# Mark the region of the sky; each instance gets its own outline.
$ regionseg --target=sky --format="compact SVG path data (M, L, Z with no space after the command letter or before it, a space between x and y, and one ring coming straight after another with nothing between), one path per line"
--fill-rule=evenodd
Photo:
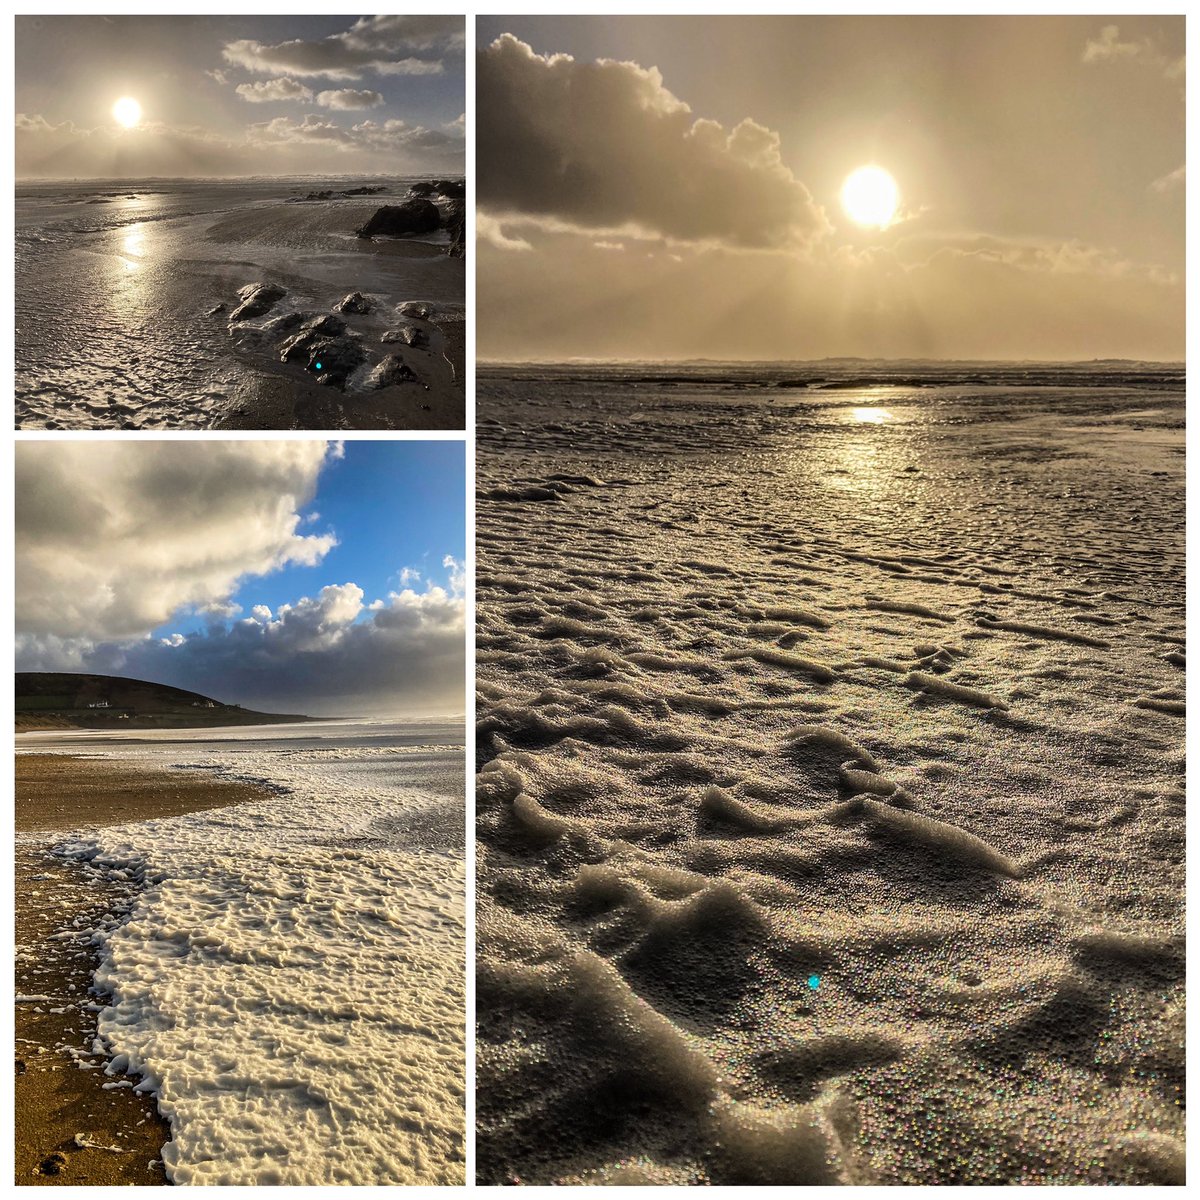
M1115 357L1178 360L1184 356L1184 20L1177 17L480 17L477 24L478 353L483 359L806 359L841 356L1072 360ZM885 228L858 226L844 211L839 194L847 175L865 164L882 167L896 180L900 206Z
M89 441L19 442L16 448L16 670L94 671L170 684L250 708L321 716L436 716L462 713L465 660L465 454L462 442L345 441Z
M20 16L16 18L16 173L18 178L122 178L307 174L402 174L464 170L464 20L457 16L312 17L144 16ZM138 101L143 114L137 126L124 128L113 115L114 103L125 96Z

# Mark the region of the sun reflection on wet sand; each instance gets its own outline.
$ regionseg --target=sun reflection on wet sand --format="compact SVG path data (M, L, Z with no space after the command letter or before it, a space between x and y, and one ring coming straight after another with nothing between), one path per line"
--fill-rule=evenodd
M852 417L855 422L873 424L883 424L892 421L892 414L886 409L878 407L857 407L852 410Z
M145 242L145 231L143 225L138 224L128 227L122 241L122 254L125 260L126 271L137 271L142 265L141 260L145 255L146 251Z

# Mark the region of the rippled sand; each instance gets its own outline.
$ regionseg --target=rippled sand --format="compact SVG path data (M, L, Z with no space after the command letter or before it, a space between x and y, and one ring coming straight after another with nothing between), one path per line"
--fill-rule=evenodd
M707 383L699 370L667 382L614 371L481 371L478 530L478 1171L481 1182L939 1183L1182 1182L1184 1149L1183 398L1181 372L945 372L890 388L833 371L834 390L752 386L782 378L744 368Z

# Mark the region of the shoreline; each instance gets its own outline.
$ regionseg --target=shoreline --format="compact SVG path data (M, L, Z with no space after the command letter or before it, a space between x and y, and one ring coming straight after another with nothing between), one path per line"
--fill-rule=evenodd
M134 899L137 886L92 880L84 872L53 857L50 852L65 831L81 826L106 826L230 806L264 798L261 788L193 772L162 771L122 761L51 753L29 753L16 756L14 909L16 954L15 1059L14 1182L18 1185L167 1185L160 1154L171 1133L152 1096L136 1093L132 1080L104 1075L105 1054L94 1052L96 1001L89 991L97 962L91 931Z

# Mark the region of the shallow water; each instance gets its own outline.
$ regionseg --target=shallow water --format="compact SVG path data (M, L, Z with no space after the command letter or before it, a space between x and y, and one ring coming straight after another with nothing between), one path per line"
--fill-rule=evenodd
M107 879L130 884L130 911L95 932L101 962L95 980L106 1006L98 1015L99 1044L111 1075L128 1071L154 1098L173 1130L162 1159L176 1184L453 1184L465 1178L465 939L461 725L324 722L226 731L40 734L18 737L18 749L98 754L261 781L279 792L264 802L96 830L82 829L64 839L58 853Z
M332 303L352 290L373 296L394 319L394 304L413 299L460 307L465 299L462 259L448 259L437 242L367 243L352 234L376 208L406 194L408 180L386 180L387 193L315 203L287 203L312 191L352 187L364 181L340 178L335 180L185 181L21 185L16 197L16 419L21 428L207 428L254 408L255 387L266 377L288 379L297 393L314 390L314 383L299 367L282 367L272 346L260 344L251 325L231 333L227 322L239 287L268 279L288 287L289 299L270 316L292 309L328 312ZM206 315L223 302L224 314Z
M478 500L478 1163L481 1182L941 1183L1180 1182L1183 1176L1184 490L1182 371L1125 364L1083 368L881 367L861 363L685 368L490 368L480 372Z

